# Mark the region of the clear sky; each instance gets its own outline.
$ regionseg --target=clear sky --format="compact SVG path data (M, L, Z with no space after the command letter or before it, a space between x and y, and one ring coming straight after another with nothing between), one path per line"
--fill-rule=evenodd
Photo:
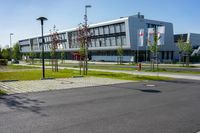
M94 23L109 20L115 19L123 16L127 16L136 14L137 12L141 12L141 14L145 15L145 18L166 21L174 23L174 33L180 33L189 32L200 33L200 19L199 15L200 11L200 0L0 0L0 45L4 46L9 44L9 34L14 32L13 42L17 42L18 40L41 34L40 31L40 23L36 21L36 18L40 16L44 16L48 18L48 20L45 24L45 33L48 33L53 26L55 24L59 30L76 27L79 23L83 22L84 8L85 4L91 4L92 6L88 13L89 23Z

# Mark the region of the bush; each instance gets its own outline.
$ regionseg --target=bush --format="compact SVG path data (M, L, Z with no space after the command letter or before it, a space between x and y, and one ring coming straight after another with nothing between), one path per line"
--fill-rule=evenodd
M0 65L7 65L8 64L8 60L6 59L0 59Z

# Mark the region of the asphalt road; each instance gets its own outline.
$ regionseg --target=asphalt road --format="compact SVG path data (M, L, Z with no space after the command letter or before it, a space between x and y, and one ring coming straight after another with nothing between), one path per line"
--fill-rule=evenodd
M200 81L178 80L180 81L156 82L131 83L106 86L83 88L68 90L54 91L38 93L20 94L0 97L0 133L195 133L200 131ZM157 85L154 87L151 85Z

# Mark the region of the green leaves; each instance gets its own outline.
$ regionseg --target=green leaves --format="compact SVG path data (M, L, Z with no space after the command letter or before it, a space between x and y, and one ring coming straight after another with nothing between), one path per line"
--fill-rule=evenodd
M119 56L123 56L124 52L122 46L120 46L117 50L118 57Z
M13 48L13 58L17 60L20 60L21 58L20 47L18 43L16 43Z
M186 42L183 41L183 39L179 39L178 42L178 47L180 51L181 52L185 54L190 54L192 51L192 47L190 43Z

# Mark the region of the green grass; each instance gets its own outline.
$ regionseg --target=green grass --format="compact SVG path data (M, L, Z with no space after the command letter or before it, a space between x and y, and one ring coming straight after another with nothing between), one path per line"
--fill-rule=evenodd
M40 70L27 70L23 71L5 72L0 72L0 81L5 80L37 80L41 79L42 75L42 71ZM47 69L45 72L45 77L48 78L66 78L71 77L76 74L73 73L73 71L69 70L59 70L59 72L52 72L51 70Z
M31 66L24 66L9 64L11 65L4 66L0 66L0 69L9 70L17 70L22 69L20 70L27 69L34 69L37 67Z
M120 73L104 72L93 71L89 71L88 74L88 76L92 76L106 78L120 79L127 80L162 80L160 81L165 80L172 80L172 78L165 77L155 76L146 76L136 75L128 74Z
M168 80L172 78L159 77L155 76L141 76L128 74L120 73L105 72L89 71L88 76L102 77L105 78L121 79L126 80ZM4 72L0 72L0 81L13 80L37 80L41 79L42 75L42 71L40 70L23 70L25 71L20 71ZM67 78L75 76L79 76L79 71L77 70L68 70L70 69L59 70L59 72L53 72L49 69L48 68L45 72L45 77L48 78Z
M6 91L5 91L1 89L0 90L0 95L6 95L7 94Z

